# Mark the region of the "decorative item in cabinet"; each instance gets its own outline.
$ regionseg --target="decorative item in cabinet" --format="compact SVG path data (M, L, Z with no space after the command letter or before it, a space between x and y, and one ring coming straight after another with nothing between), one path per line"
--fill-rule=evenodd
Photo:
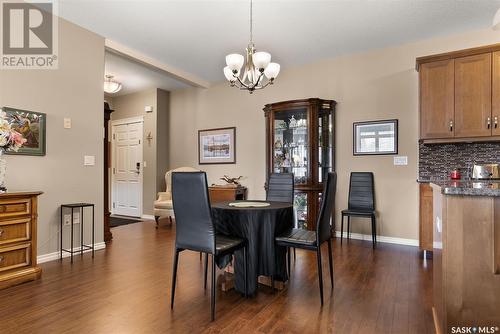
M295 218L296 222L295 223L296 227L304 229L307 229L307 193L303 193L297 192L294 196L294 204Z
M286 101L266 105L264 109L266 120L266 179L273 173L294 173L295 193L294 203L296 214L296 226L301 228L314 229L319 209L319 200L323 187L323 182L328 172L335 170L335 101L316 98Z
M5 288L28 281L38 279L41 275L41 270L37 265L37 198L42 192L10 192L0 194L0 289Z

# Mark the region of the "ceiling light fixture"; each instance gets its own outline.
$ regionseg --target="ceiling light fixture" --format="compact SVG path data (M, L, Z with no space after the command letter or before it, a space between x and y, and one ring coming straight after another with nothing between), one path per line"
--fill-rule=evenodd
M236 87L242 90L248 90L252 94L254 90L262 89L273 83L280 71L280 64L271 62L271 54L261 51L256 53L255 45L253 42L253 2L250 0L250 41L246 49L246 62L242 76L239 75L244 64L244 58L242 55L234 53L226 56L226 66L223 70L225 77L229 82L231 87ZM264 75L268 79L264 80Z
M500 9L498 9L494 17L492 27L493 30L500 30Z
M122 88L122 84L114 80L112 75L107 75L105 76L104 87L104 91L109 94L113 94L119 92Z

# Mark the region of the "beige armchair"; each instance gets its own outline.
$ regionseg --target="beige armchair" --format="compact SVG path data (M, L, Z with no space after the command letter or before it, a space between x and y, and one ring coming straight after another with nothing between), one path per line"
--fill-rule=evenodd
M166 172L165 176L166 190L165 192L159 192L157 198L157 199L154 203L154 213L156 224L157 229L159 224L159 219L162 217L169 217L170 223L172 223L172 217L175 217L173 209L172 198L172 193L171 180L172 172L197 172L200 170L190 167L181 167Z

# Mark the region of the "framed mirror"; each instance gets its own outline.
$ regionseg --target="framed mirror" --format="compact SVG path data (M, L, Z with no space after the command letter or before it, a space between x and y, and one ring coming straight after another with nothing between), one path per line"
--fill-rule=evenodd
M353 123L353 156L366 155L391 155L398 154L398 119L393 119L391 120L383 120L375 121L357 122Z

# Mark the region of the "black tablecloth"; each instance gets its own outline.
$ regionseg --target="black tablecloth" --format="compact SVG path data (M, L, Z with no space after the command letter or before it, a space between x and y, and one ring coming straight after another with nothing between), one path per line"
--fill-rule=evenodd
M274 275L277 280L288 280L286 268L286 248L275 246L275 236L293 227L293 204L277 202L269 202L271 206L256 208L238 208L229 206L229 202L223 202L212 205L212 212L217 233L240 237L246 239L248 243L248 286L249 294L254 294L257 287L257 279L259 275L269 276ZM235 290L244 293L244 274L243 251L235 252L236 261L235 266ZM227 263L227 259L222 259L220 265Z

